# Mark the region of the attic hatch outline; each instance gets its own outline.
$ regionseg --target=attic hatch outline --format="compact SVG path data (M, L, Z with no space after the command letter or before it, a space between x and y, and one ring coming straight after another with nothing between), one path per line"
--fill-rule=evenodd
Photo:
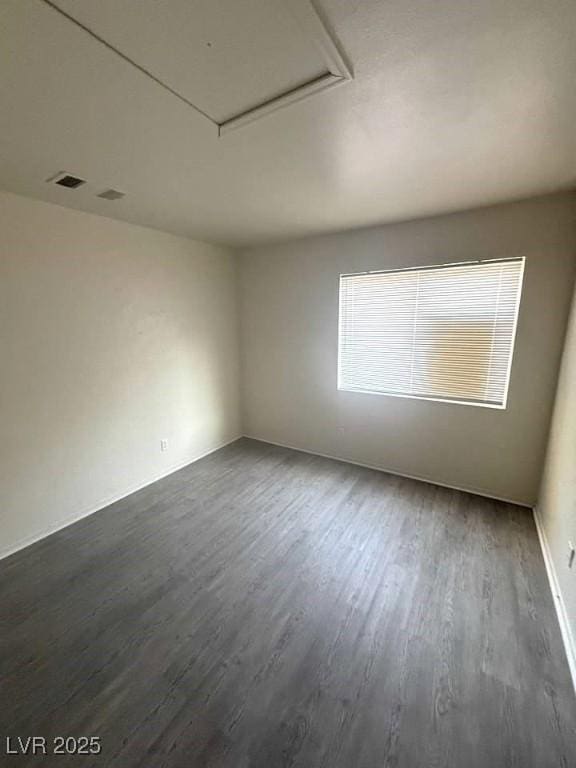
M68 20L171 94L177 98L215 126L219 137L259 120L281 109L347 82L353 80L352 69L333 33L314 5L312 0L279 0L296 20L305 35L321 56L328 70L322 75L255 105L221 122L216 120L186 97L129 56L113 45L100 35L58 5L58 0L41 0L48 6Z

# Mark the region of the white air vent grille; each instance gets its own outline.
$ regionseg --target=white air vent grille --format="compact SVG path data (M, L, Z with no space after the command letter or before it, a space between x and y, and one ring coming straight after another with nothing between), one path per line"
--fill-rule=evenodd
M108 189L101 192L97 195L100 198L107 200L114 201L123 198L125 195L125 193L114 189Z

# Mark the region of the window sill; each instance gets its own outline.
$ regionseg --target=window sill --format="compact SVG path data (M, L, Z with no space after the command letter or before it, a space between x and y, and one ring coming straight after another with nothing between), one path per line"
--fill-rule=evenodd
M338 386L337 391L344 392L381 396L441 403L454 405L478 407L483 408L487 408L495 410L506 410L507 406L506 402L502 404L479 402L467 400L462 400L446 398L440 398L427 396L368 390Z

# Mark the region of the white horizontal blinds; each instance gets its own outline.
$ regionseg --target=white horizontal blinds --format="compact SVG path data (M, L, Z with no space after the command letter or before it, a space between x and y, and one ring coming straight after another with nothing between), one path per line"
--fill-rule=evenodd
M413 359L413 341L417 304L417 272L391 272L371 275L342 276L340 288L340 359L339 384L340 388L388 392L409 392L409 375Z
M340 286L339 385L343 389L398 394L499 405L505 404L524 263L523 259L504 260L409 270L342 276Z

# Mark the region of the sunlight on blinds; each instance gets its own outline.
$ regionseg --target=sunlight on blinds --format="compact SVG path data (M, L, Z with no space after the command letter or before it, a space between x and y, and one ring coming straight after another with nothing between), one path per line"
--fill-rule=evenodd
M518 258L413 269L345 275L340 276L340 303L338 381L338 389L455 401L505 408L525 259Z

